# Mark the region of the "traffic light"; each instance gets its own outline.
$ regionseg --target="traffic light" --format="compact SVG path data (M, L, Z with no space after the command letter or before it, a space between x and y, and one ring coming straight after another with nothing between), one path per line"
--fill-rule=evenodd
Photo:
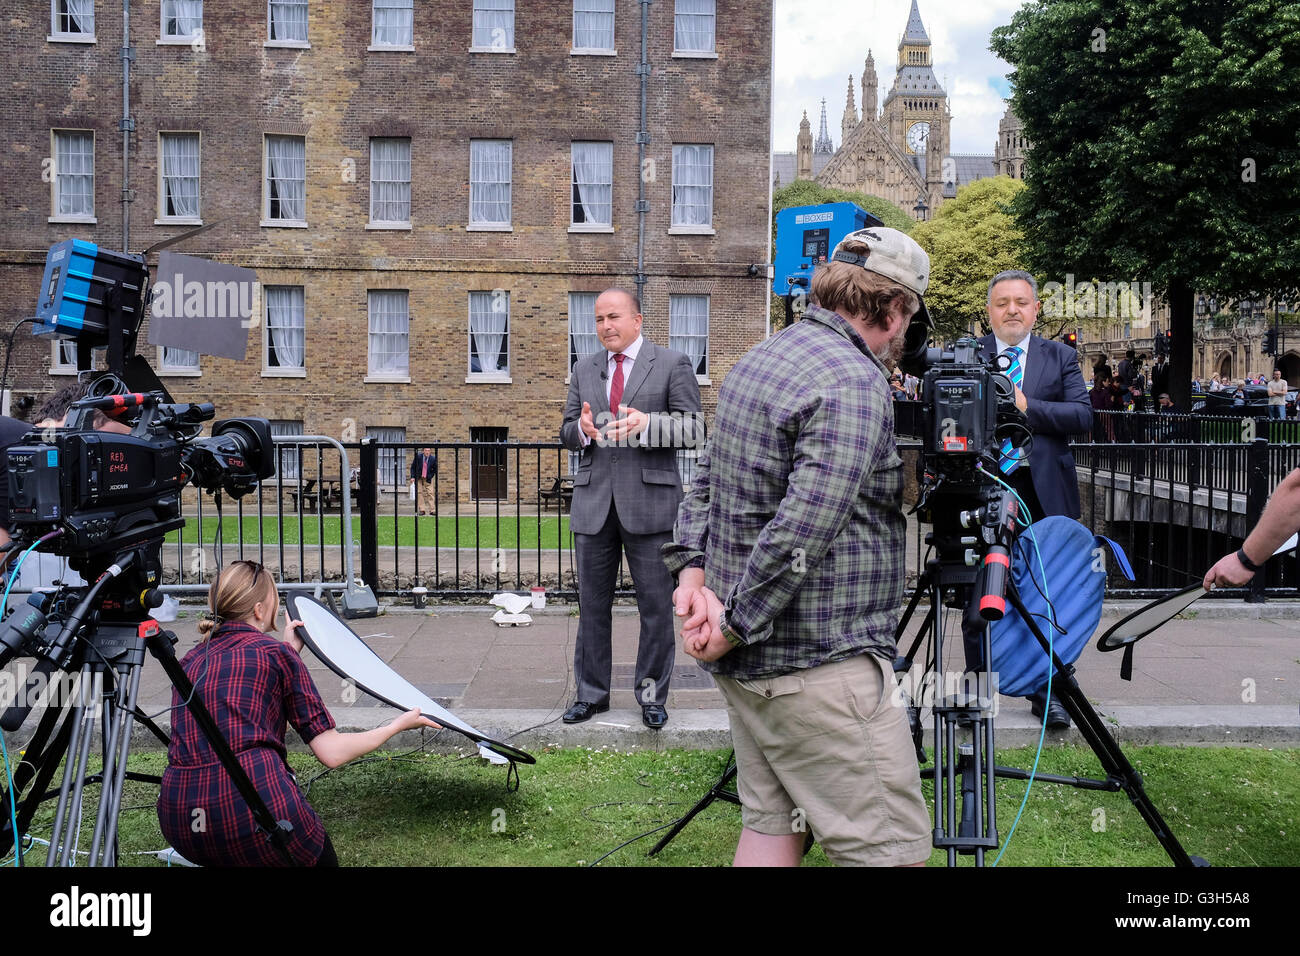
M1275 355L1277 347L1277 330L1271 328L1265 331L1262 347L1262 354L1271 355Z
M1170 334L1167 330L1165 334L1155 333L1153 345L1156 356L1167 356L1170 351Z
M1072 348L1077 348L1078 344L1078 336L1077 332L1066 332L1063 336L1063 341Z

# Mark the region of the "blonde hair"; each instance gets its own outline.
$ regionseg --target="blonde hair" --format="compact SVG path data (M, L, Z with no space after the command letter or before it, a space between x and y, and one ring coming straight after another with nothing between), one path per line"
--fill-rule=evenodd
M850 263L831 261L817 268L811 282L810 293L818 305L828 310L862 317L868 325L887 326L889 315L895 303L901 304L903 313L909 318L919 310L919 299L914 292L879 274ZM854 241L842 244L845 251L860 255L869 251L867 244Z
M256 605L266 600L266 589L268 584L273 594L276 589L275 579L267 569L257 562L243 560L229 564L218 572L209 589L209 607L213 615L199 620L198 628L201 638L207 638L214 629L222 623L230 621L249 621L253 616ZM275 629L275 623L272 619L271 628Z

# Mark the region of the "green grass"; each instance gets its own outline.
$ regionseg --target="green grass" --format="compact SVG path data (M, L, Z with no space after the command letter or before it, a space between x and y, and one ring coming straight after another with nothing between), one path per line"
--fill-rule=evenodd
M378 546L415 546L417 521L420 547L505 548L537 549L552 550L562 546L570 546L569 516L503 516L499 518L483 516L476 522L472 511L459 516L445 515L424 517L380 515L377 520ZM305 516L300 527L296 516L286 515L283 526L283 543L288 546L321 544L322 534L326 546L338 546L343 532L339 515ZM246 515L242 521L243 540L247 543L261 540L270 546L281 543L281 526L275 517L262 517L260 527L257 515ZM222 520L222 542L230 544L238 542L241 522L234 516ZM187 520L183 533L186 544L198 544L199 520L192 517ZM215 541L217 518L212 516L202 519L202 543ZM353 542L360 542L360 517L351 519ZM166 537L167 544L176 544L179 532L171 532Z
M623 753L576 749L539 752L537 766L521 768L522 786L516 794L505 792L505 771L472 758L420 754L359 761L313 781L308 796L325 821L343 865L480 866L578 866L587 864L638 834L675 819L699 799L720 774L725 752L683 751ZM1300 750L1145 747L1127 751L1157 807L1190 854L1203 856L1216 866L1283 866L1300 859L1300 811L1292 798L1300 788ZM1011 866L1168 866L1168 858L1124 794L1087 791L1038 782L1001 865ZM644 856L657 835L618 851L604 865L716 866L730 863L739 829L739 808L715 801L655 860ZM157 788L131 782L125 797L120 829L124 865L161 865L151 858L131 854L164 847L153 808ZM1101 776L1095 757L1088 749L1061 747L1044 750L1039 772ZM1024 792L1024 782L999 780L998 826L1004 841ZM132 768L157 773L165 763L161 752L134 754ZM294 754L290 761L304 782L322 769L309 755ZM1024 749L999 753L999 762L1028 769L1034 752ZM48 837L52 805L46 804L30 831ZM809 865L828 865L820 848L815 847L805 861ZM87 807L82 845L87 847L94 813ZM43 863L44 851L32 851L28 862ZM930 865L941 865L945 855L935 851Z

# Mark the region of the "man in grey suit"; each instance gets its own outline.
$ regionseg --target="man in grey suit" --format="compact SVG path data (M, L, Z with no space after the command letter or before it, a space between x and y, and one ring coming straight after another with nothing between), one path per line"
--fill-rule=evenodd
M565 723L578 723L610 708L612 603L619 565L625 552L636 592L641 625L634 683L646 725L657 730L667 722L666 702L675 654L672 596L673 584L659 551L670 539L682 491L675 450L685 447L703 447L704 435L700 396L693 365L686 355L655 345L641 336L642 318L636 297L622 289L608 289L595 302L595 330L604 348L578 362L573 369L560 435L563 445L582 454L574 482L570 521L577 552L580 616L574 662L577 700L562 717Z

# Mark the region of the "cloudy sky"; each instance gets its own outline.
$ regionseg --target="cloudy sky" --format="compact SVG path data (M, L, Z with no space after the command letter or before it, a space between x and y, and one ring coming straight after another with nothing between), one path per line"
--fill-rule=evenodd
M775 41L773 131L773 150L793 152L801 114L806 110L816 137L822 97L826 102L829 133L837 149L840 145L840 125L845 103L848 75L853 75L855 105L861 112L861 75L868 48L873 51L879 82L878 102L882 103L893 81L897 60L897 46L907 21L911 0L775 0ZM1007 90L1005 76L1010 67L987 50L991 29L1009 22L1021 0L918 0L921 17L931 40L931 52L935 73L947 92L952 110L952 153L992 153Z

